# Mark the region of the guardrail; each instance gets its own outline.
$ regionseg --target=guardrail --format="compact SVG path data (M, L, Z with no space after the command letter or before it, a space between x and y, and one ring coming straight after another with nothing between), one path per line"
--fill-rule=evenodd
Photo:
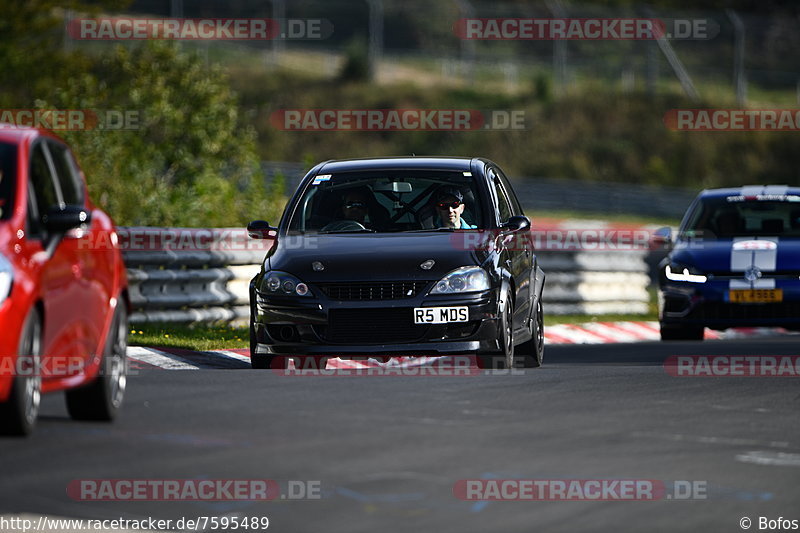
M648 312L650 297L647 289L650 283L649 268L645 260L647 256L647 251L615 251L611 252L577 251L556 252L552 251L542 251L537 254L541 268L545 271L546 277L545 289L543 293L543 304L546 314L562 315L567 314L644 314Z
M134 311L130 318L132 323L162 322L242 322L249 316L248 295L249 280L258 272L265 253L272 246L272 240L251 240L243 228L217 228L209 229L187 228L119 227L118 231L129 278L131 301ZM618 313L635 314L647 312L649 300L649 280L646 249L615 250L577 249L553 249L553 241L545 241L546 246L537 252L540 264L547 275L543 301L548 314L601 314Z
M129 280L129 291L134 311L129 319L133 323L160 322L192 322L241 321L249 317L248 294L249 281L259 271L261 263L272 242L250 239L243 228L218 228L208 229L188 228L120 227L118 231Z

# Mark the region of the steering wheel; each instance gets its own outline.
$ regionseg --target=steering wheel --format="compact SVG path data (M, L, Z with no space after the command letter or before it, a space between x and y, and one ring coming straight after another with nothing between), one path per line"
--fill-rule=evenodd
M320 231L325 232L352 231L364 230L367 228L359 222L352 220L339 220L330 223L323 227Z

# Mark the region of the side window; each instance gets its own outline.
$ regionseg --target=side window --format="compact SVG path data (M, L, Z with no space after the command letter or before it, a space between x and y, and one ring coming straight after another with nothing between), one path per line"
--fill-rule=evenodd
M63 197L63 201L67 204L76 205L83 205L84 201L83 186L78 171L77 165L67 147L59 143L50 141L48 146L56 172Z
M29 175L30 182L29 189L28 231L35 235L40 235L43 230L41 222L41 215L51 207L61 203L53 178L49 164L41 142L36 144L32 147Z
M44 228L39 214L35 192L31 182L28 183L28 196L26 220L26 233L29 239L41 239L44 235Z
M0 142L0 220L4 220L10 218L13 211L16 192L17 172L17 145Z
M61 202L53 180L53 176L44 151L42 143L38 143L33 148L31 157L30 172L30 177L35 193L40 212L44 212L51 207L59 205Z
M499 168L496 171L496 172L500 179L503 187L506 193L511 205L512 209L514 215L525 215L514 192L509 180Z
M501 183L496 173L492 169L489 172L489 178L491 179L494 186L498 204L498 214L500 223L505 222L512 214L512 209Z

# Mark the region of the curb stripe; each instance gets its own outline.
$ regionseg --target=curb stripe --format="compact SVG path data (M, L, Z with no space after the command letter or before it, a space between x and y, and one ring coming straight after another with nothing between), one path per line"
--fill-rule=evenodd
M127 350L127 355L132 359L146 363L163 369L176 370L197 370L201 368L184 360L156 349L136 346L129 346Z

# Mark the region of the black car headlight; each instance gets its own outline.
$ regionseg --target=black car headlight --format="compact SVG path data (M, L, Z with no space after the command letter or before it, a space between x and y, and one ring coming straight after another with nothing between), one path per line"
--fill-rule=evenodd
M468 267L460 267L450 272L434 285L429 294L455 294L484 291L490 289L490 283L488 275L481 267L474 266Z
M308 286L293 275L284 272L276 271L270 271L265 274L262 279L259 288L260 292L266 296L275 295L283 295L285 296L294 295L302 297L312 297L313 294Z
M665 275L667 280L671 281L695 283L705 283L708 278L703 272L696 268L680 264L673 263L667 265L665 268Z

